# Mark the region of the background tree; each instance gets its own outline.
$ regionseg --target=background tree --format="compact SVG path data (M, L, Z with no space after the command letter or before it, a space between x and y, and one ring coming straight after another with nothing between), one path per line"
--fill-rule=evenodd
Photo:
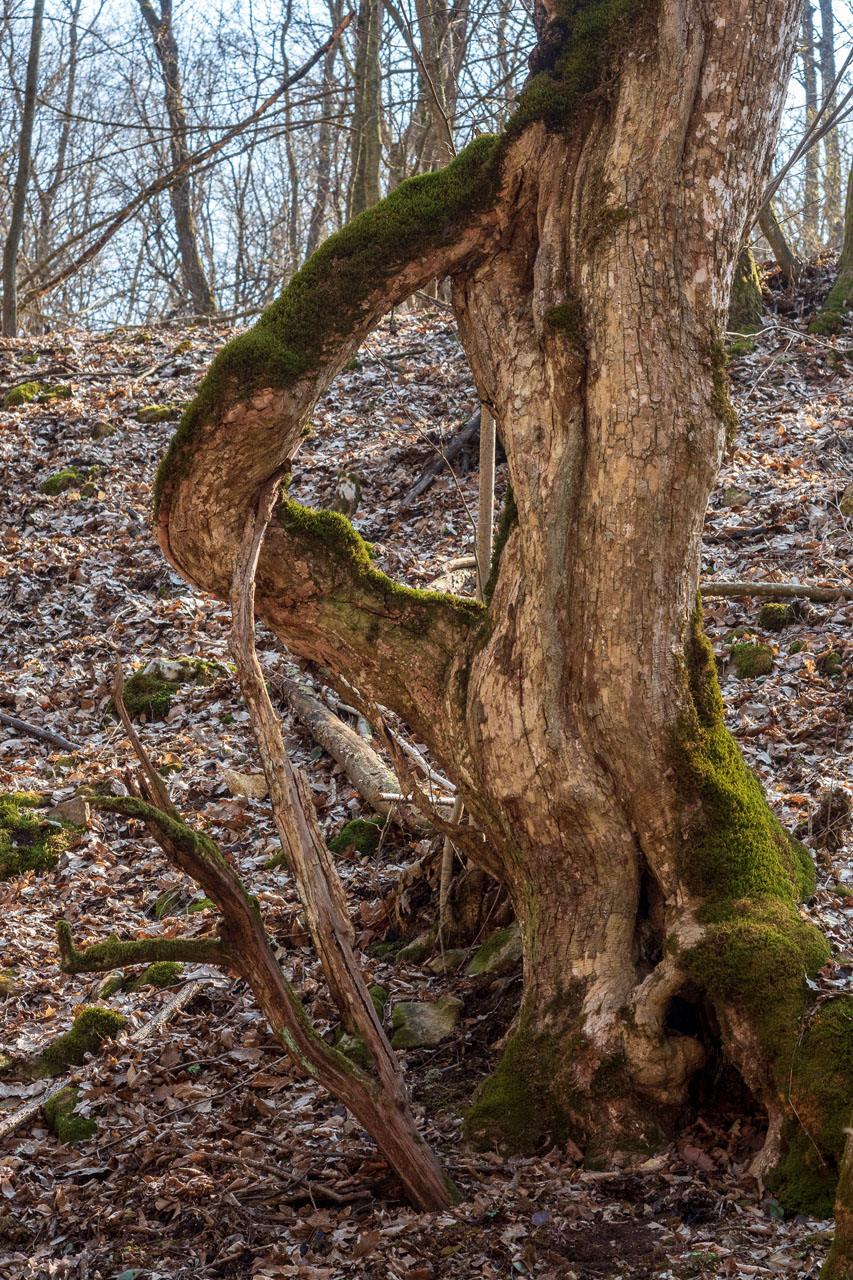
M32 134L35 119L36 99L44 13L44 0L35 0L33 8L24 100L18 148L18 161L9 226L4 244L3 261L3 332L5 336L15 336L17 332L17 263L23 228L27 191L31 169Z
M171 0L159 0L160 12L156 12L150 0L138 0L139 8L150 32L162 75L165 94L165 104L170 126L169 144L172 167L178 167L185 162L189 154L187 143L187 123L182 97L178 50L173 26ZM194 313L201 315L210 314L215 310L215 302L199 256L196 221L192 205L192 190L190 176L184 173L169 186L169 196L175 223L182 274Z

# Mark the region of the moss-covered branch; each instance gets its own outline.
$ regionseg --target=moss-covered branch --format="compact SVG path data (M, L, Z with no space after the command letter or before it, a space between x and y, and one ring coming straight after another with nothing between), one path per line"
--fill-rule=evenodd
M234 961L226 942L219 938L205 937L183 939L149 938L123 942L114 933L105 940L81 950L74 947L70 923L60 919L55 927L60 955L60 967L64 973L102 972L129 966L159 962L180 962L208 964L225 968L234 968Z

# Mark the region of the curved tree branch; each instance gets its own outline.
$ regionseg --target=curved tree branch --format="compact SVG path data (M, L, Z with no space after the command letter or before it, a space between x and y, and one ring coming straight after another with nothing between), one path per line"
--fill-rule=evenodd
M387 310L435 277L471 271L507 216L499 199L502 149L499 140L481 136L444 170L412 179L323 244L255 327L222 349L185 416L159 471L155 495L157 536L168 559L185 577L224 599L228 597L232 561L263 484L293 458L314 402ZM397 710L397 701L388 694L418 680L413 644L405 644L406 632L428 633L431 641L417 667L433 691L439 690L446 667L480 615L449 597L430 597L399 587L372 569L363 543L342 518L307 513L287 502L270 528L259 565L257 610L296 651L324 661ZM373 656L366 674L363 659Z

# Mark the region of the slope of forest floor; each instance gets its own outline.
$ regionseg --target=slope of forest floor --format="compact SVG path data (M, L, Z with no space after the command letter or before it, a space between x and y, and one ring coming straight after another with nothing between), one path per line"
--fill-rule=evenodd
M370 954L388 932L383 900L424 846L396 834L373 857L339 860L367 972L395 1001L452 992L465 1001L458 1031L436 1048L409 1051L406 1071L424 1126L465 1196L460 1207L429 1218L409 1210L360 1126L284 1060L244 984L205 969L185 967L181 981L201 981L193 999L144 1044L122 1038L76 1071L83 1109L98 1120L98 1134L75 1147L49 1135L41 1112L0 1142L0 1277L160 1280L255 1277L495 1280L525 1274L545 1280L818 1275L832 1223L788 1219L744 1171L760 1135L736 1110L705 1118L662 1155L633 1170L582 1171L565 1149L510 1162L466 1150L459 1118L516 1006L519 980L434 976L424 967ZM171 328L93 335L81 332L0 344L0 395L26 379L70 386L71 398L0 411L3 510L0 530L0 711L64 735L76 748L56 750L0 724L0 791L35 790L61 802L84 785L119 779L132 760L129 745L108 712L116 646L129 673L154 657L195 656L227 663L227 610L191 589L166 566L148 528L152 480L174 422L139 422L144 407L184 404L231 327ZM853 478L853 368L845 356L847 341L807 337L802 322L775 314L732 374L741 427L708 509L704 578L851 583L853 529L840 500ZM474 389L449 315L403 314L392 334L385 322L316 409L316 431L297 457L291 492L304 502L329 506L340 469L360 474L363 499L355 523L376 546L380 567L415 586L430 583L447 560L472 551L477 458L438 479L420 501L401 510L400 501L447 435L475 409ZM852 602L804 605L784 631L768 633L758 623L759 600L708 598L705 621L718 653L729 722L785 824L808 823L822 790L848 784L853 717ZM205 932L213 923L209 911L156 918L155 902L169 889L185 907L197 893L138 828L96 818L49 875L0 881L0 970L11 970L0 1016L0 1050L17 1058L37 1051L70 1026L76 1008L97 1001L101 979L60 975L53 936L56 918L70 920L78 946L117 932L124 938ZM184 815L219 839L257 897L298 993L320 1027L335 1023L287 876L266 866L278 848L266 802L231 796L222 771L251 772L260 767L235 679L226 667L210 686L182 685L165 719L143 726L144 739ZM853 878L853 846L842 836L809 909L837 945L838 963L822 979L828 991L848 985L853 967L852 897L836 887ZM318 817L329 838L363 807L346 778L283 710L290 749L309 775ZM736 679L730 660L732 639L754 639L773 648L772 672L758 679ZM151 988L108 998L134 1031L175 996ZM0 1121L45 1087L0 1076ZM286 655L276 638L259 628L258 650L273 687ZM80 479L57 497L41 492L43 481L71 466Z

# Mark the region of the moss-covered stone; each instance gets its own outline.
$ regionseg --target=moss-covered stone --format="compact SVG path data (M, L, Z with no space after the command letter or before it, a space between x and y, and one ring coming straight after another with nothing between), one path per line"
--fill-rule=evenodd
M776 602L767 602L760 607L758 618L759 625L764 631L781 632L793 619L793 611L790 605Z
M28 871L43 873L54 868L60 855L80 833L81 828L70 822L46 820L37 815L37 811L48 803L35 793L12 792L0 794L0 880L7 880Z
M814 335L823 336L837 336L843 329L843 320L841 314L833 309L813 316L809 324L809 332Z
M4 395L2 404L4 408L18 407L32 403L40 392L42 384L35 382L26 382L12 389Z
M75 1018L69 1031L57 1038L40 1056L46 1074L60 1074L70 1065L80 1065L88 1053L95 1053L105 1039L114 1037L126 1024L126 1020L119 1012L100 1006L90 1006L83 1009Z
M74 1143L90 1139L97 1131L97 1124L94 1119L76 1114L75 1109L79 1099L79 1090L74 1087L68 1087L61 1090L44 1103L44 1113L50 1132L63 1143Z
M76 467L66 467L46 479L40 487L40 491L47 496L57 496L71 489L81 486L86 481L84 476Z
M131 985L130 990L137 991L147 986L157 989L165 989L174 985L180 981L183 968L181 963L173 961L156 961L148 966Z
M217 910L216 904L209 897L204 897L191 901L187 907L187 914L194 914L206 910Z
M805 647L805 642L801 640L796 640L790 644L789 652L791 655L795 655L803 651Z
M824 674L831 677L835 677L841 674L843 666L842 656L837 651L832 651L821 658L819 665Z
M405 946L399 948L396 958L400 963L419 964L430 956L434 948L434 943L430 934L422 934Z
M70 399L73 395L73 391L71 387L66 384L57 384L53 386L49 386L42 384L38 399L39 403L48 403L52 401Z
M148 425L168 421L177 421L181 416L182 411L180 407L172 404L150 405L142 407L136 412L136 420L142 424Z
M370 856L377 851L385 821L383 817L374 820L356 819L347 822L338 835L328 842L328 846L334 854L342 855L353 851L362 856Z
M738 679L747 679L769 674L773 666L773 651L771 647L757 643L747 642L732 646L730 655L734 671Z
M182 657L177 659L155 659L127 679L123 687L124 702L131 719L143 716L150 720L163 720L170 709L171 700L182 684L194 682L207 687L226 672L221 664L200 658ZM114 707L110 702L110 710L116 715Z
M522 961L522 945L519 927L516 923L506 928L493 933L476 952L468 966L467 972L469 976L477 976L485 974L507 974L518 968Z
M437 1002L401 1002L394 1007L391 1018L393 1031L391 1038L392 1047L399 1050L411 1048L434 1046L440 1043L450 1035L461 1017L463 1001L446 993Z

